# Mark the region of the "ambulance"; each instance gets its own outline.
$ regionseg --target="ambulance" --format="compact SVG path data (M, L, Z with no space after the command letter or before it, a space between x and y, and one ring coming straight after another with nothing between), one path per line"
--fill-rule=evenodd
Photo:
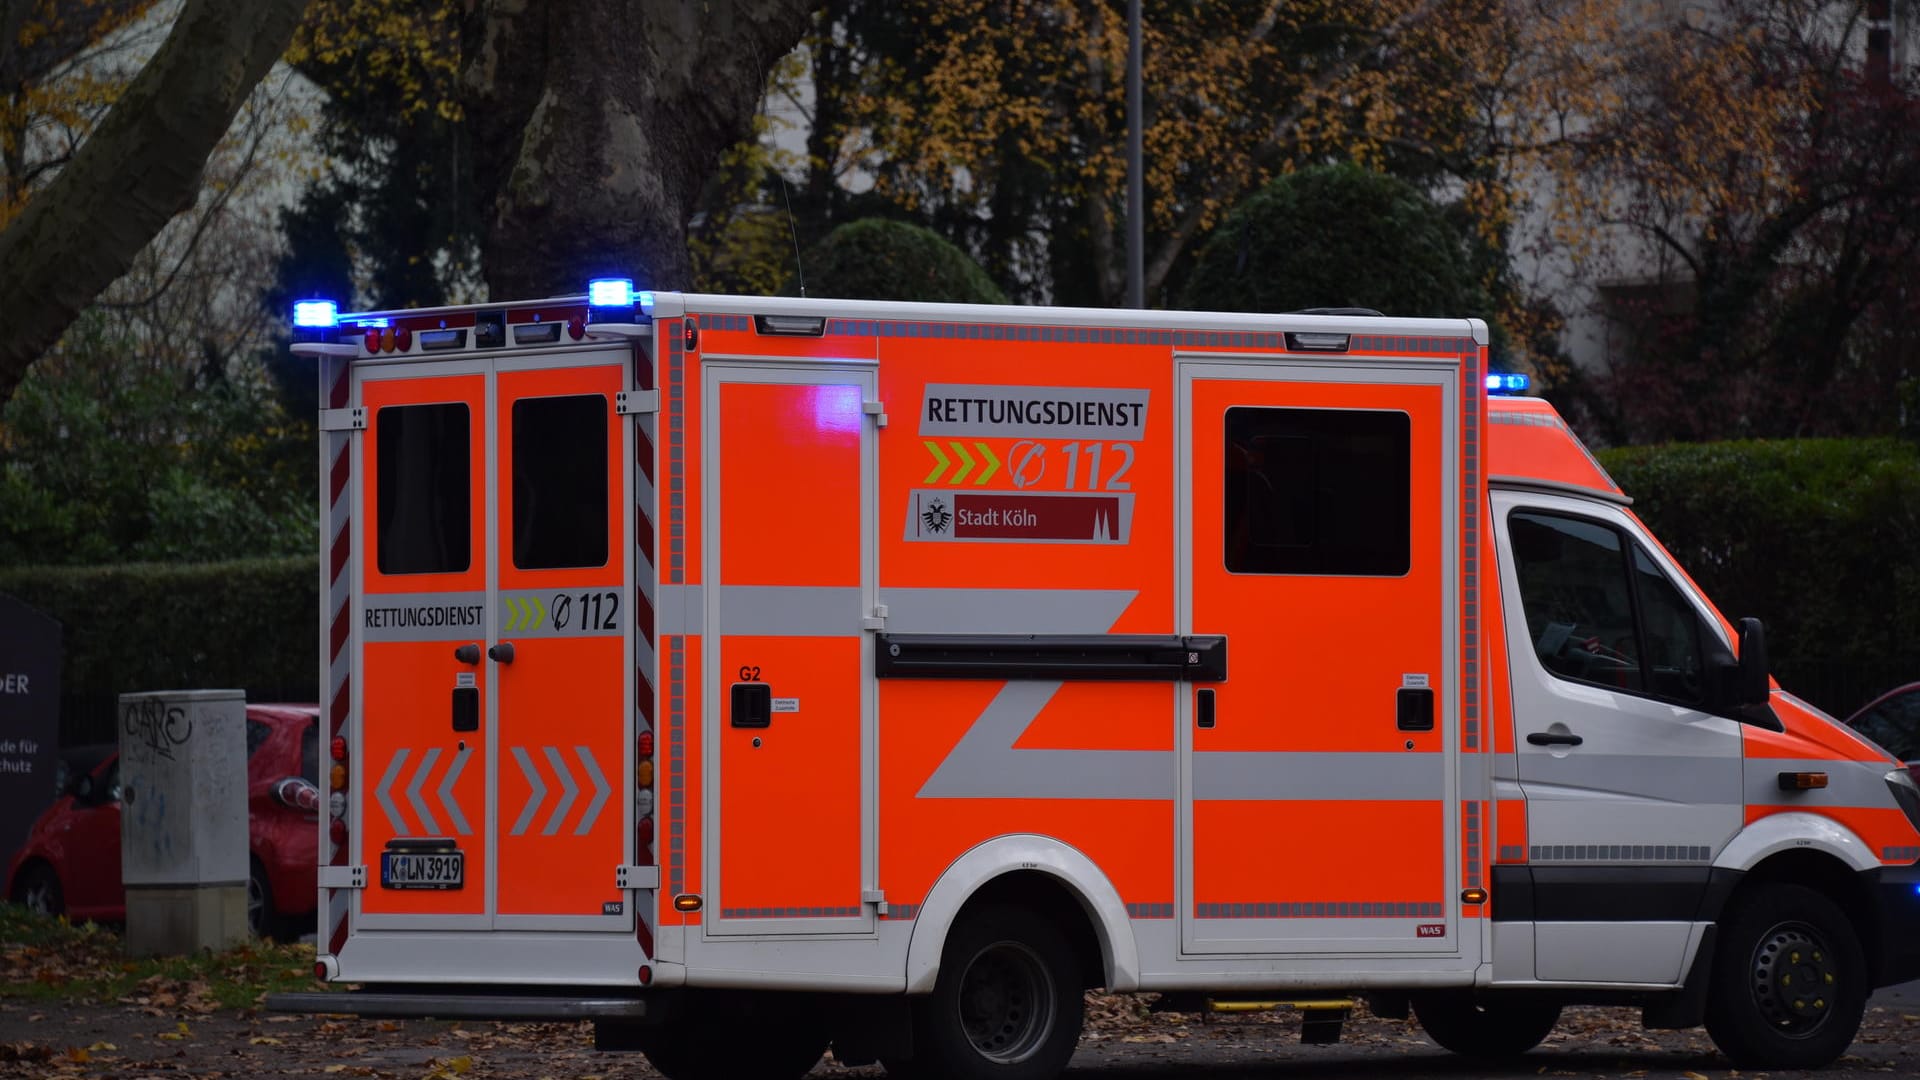
M321 689L332 768L324 773L317 975L355 990L275 997L273 1007L375 1016L591 1019L601 1048L641 1050L670 1078L802 1076L824 1055L917 1076L1043 1078L1065 1068L1082 1027L1084 990L1157 993L1167 1007L1231 1009L1292 1002L1311 1041L1333 1039L1353 1002L1418 1022L1442 1048L1487 1057L1524 1053L1550 1033L1564 1004L1636 1005L1650 1028L1704 1026L1740 1068L1817 1067L1849 1047L1873 988L1920 976L1920 788L1895 759L1769 682L1761 624L1723 618L1550 406L1489 370L1485 324L1346 310L1266 315L652 294L606 279L582 294L518 303L344 314L325 301L298 305L294 351L316 363L321 390Z

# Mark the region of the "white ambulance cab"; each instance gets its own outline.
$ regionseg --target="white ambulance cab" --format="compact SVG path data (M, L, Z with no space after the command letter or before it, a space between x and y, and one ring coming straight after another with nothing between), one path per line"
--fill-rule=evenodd
M1085 988L1153 992L1192 1008L1301 1002L1310 1039L1334 1038L1354 996L1467 1055L1518 1055L1541 1041L1566 1003L1638 1004L1651 1027L1702 1025L1740 1067L1804 1067L1832 1061L1851 1043L1872 988L1920 974L1920 787L1890 756L1768 682L1760 624L1723 619L1550 406L1488 371L1484 323L1345 312L1258 315L642 294L615 280L576 297L343 315L321 301L298 308L296 352L317 363L322 395L321 673L332 760L321 847L318 973L355 991L274 998L274 1007L374 1015L592 1019L604 1049L642 1049L669 1078L800 1076L823 1054L938 1077L1050 1077L1075 1050Z

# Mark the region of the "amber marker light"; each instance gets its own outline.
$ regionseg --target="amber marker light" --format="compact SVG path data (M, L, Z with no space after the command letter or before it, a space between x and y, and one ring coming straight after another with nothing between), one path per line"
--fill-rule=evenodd
M702 898L696 894L683 894L675 897L673 901L675 909L684 912L694 912L700 910L702 906Z

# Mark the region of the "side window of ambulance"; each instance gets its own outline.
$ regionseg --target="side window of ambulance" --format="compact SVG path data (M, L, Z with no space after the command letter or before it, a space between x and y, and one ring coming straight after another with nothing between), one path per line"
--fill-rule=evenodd
M471 454L469 409L464 403L385 406L376 413L377 450L377 564L382 574L450 573L468 570L471 559Z
M608 560L608 402L602 394L517 399L513 404L512 559L518 569L548 569L604 566Z
M1410 420L1399 411L1237 407L1228 410L1225 427L1224 563L1232 573L1400 576L1409 571L1411 546Z
M1701 628L1698 615L1649 555L1613 527L1589 520L1539 512L1515 511L1509 516L1508 527L1529 635L1542 666L1558 676L1689 704L1704 701Z

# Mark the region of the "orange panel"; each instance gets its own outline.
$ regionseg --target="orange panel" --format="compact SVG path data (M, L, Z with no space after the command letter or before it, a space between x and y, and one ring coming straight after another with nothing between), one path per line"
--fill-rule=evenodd
M719 703L721 769L720 814L726 826L720 841L720 888L727 913L743 909L825 909L828 914L848 916L860 913L860 727L861 721L860 638L806 638L727 635L721 643L722 672L755 667L777 701L792 700L798 711L773 713L768 728L732 728L726 700ZM723 675L722 695L732 679Z
M439 914L484 914L487 852L485 841L486 742L480 732L457 734L451 730L451 694L457 674L476 670L453 660L451 642L377 642L366 645L359 677L365 680L360 746L352 750L360 759L360 848L369 876L368 887L360 893L362 910L370 913ZM382 889L378 877L385 843L399 836L441 836L453 839L464 855L464 887L455 891ZM449 795L468 827L463 833L440 799L439 789L464 747L470 752ZM406 752L386 789L387 800L404 821L397 828L374 793L402 751ZM425 822L406 791L420 775L419 793L433 821ZM485 672L478 673L484 709Z
M1521 397L1490 400L1487 448L1488 475L1535 478L1582 487L1618 496L1620 489L1560 418L1553 406L1544 399Z
M362 491L358 551L363 577L363 590L366 594L477 591L486 589L485 515L487 506L485 485L485 376L476 374L405 379L368 380L362 383L361 399L370 416L360 472ZM471 469L469 511L470 561L466 570L454 573L386 575L380 571L377 553L379 490L377 450L381 436L381 410L387 406L459 402L468 407Z
M497 379L498 420L499 515L501 546L498 571L501 590L586 588L619 584L623 573L624 553L621 529L624 512L625 457L622 451L621 424L613 412L613 399L623 386L623 367L616 363L577 368L502 372ZM511 552L515 486L511 481L514 442L513 403L521 398L598 394L606 400L608 424L607 514L607 563L599 567L528 570L516 568Z
M602 915L604 903L623 901L623 893L614 887L613 867L621 865L621 840L629 784L622 783L624 758L622 670L623 644L619 637L537 638L516 640L516 659L499 670L501 751L498 772L498 854L497 909L500 914ZM610 792L597 809L593 768ZM562 772L578 789L565 806ZM543 789L536 802L528 768L532 769Z
M725 443L720 455L723 582L729 585L787 585L858 586L860 573L859 450L863 420L861 387L850 385L721 384L720 421Z
M1273 802L1211 801L1194 803L1194 902L1229 904L1264 902L1431 903L1441 901L1446 855L1437 841L1444 827L1441 802Z
M1502 799L1495 802L1495 826L1496 832L1495 861L1502 862L1525 863L1529 857L1525 799Z

